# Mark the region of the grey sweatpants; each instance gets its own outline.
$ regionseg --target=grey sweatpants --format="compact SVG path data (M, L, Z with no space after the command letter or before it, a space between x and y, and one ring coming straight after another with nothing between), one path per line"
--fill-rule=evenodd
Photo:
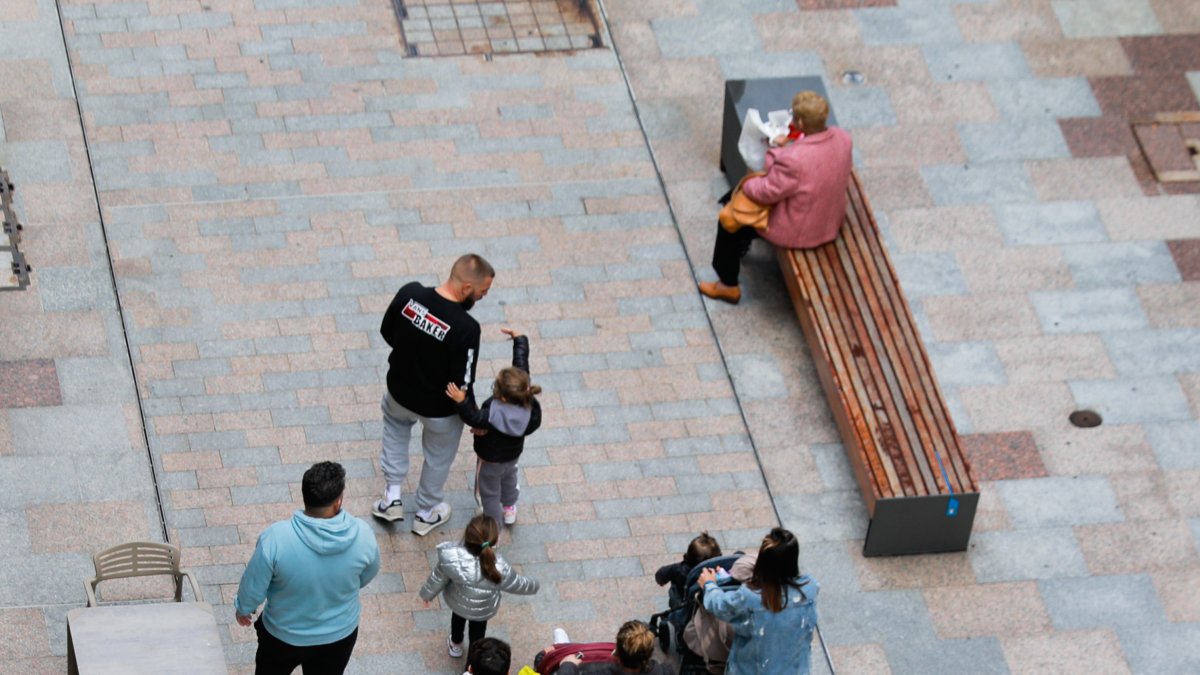
M422 425L422 446L424 458L416 498L416 510L429 510L443 501L445 484L452 464L456 456L464 425L458 416L432 418L419 415L398 404L386 391L381 402L383 417L382 449L380 459L381 466L388 485L403 485L409 469L409 446L412 434L412 427L419 421Z
M503 507L515 505L519 497L518 472L518 460L507 462L488 462L477 458L476 485L476 492L485 514L492 517L498 525L503 525Z

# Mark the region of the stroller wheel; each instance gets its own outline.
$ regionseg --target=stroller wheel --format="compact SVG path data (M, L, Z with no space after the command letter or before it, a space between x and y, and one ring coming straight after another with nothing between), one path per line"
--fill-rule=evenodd
M658 639L660 647L664 653L669 654L671 642L670 630L670 626L669 622L663 621L663 614L658 614L651 616L648 625L652 633L656 635Z

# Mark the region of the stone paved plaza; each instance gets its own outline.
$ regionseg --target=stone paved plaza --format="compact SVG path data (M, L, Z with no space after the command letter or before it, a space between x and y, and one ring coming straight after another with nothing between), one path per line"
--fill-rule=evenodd
M387 349L377 331L384 308L404 281L439 282L460 253L480 252L498 267L494 291L473 310L485 330L478 393L509 356L500 326L528 332L546 420L523 454L520 521L500 552L544 585L537 597L507 597L488 632L510 640L523 663L561 626L580 639L610 639L619 623L666 606L651 574L706 528L728 549L753 547L778 522L802 538L801 567L821 581L820 621L838 673L1200 673L1200 186L1158 184L1128 125L1155 113L1200 111L1200 4L1193 0L600 0L603 47L567 52L409 57L391 0L3 0L0 4L0 163L12 173L33 282L27 291L0 292L0 672L64 673L66 611L82 605L93 552L131 538L176 542L215 609L231 673L253 672L254 633L233 623L232 596L259 532L300 505L299 477L312 462L334 458L348 468L348 510L365 517L383 484L378 462ZM727 187L717 167L724 79L821 75L841 125L853 133L858 168L983 491L969 552L866 560L860 552L868 519L772 253L760 243L746 260L741 305L711 304L694 287L709 278L717 198ZM416 597L436 543L458 537L472 512L470 440L465 440L448 485L452 524L425 538L375 523L384 569L368 589L352 673L461 673L444 651L449 612ZM1102 413L1101 427L1078 430L1066 418L1082 407ZM499 4L424 1L431 17L454 6ZM109 597L136 597L149 589L133 585ZM866 76L861 85L843 83L849 69Z

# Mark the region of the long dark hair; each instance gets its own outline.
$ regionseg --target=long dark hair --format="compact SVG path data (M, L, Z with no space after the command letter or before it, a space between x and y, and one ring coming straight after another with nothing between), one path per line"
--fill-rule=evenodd
M770 611L776 613L782 611L786 603L785 588L800 588L796 580L799 575L798 559L799 545L794 535L788 530L776 527L772 529L764 538L760 547L751 579L747 583L749 587L760 592L763 604Z
M495 520L485 514L481 514L474 517L468 524L464 533L463 545L467 551L480 560L481 572L485 578L497 584L502 581L502 576L496 566L496 557L495 548L499 533L499 528Z

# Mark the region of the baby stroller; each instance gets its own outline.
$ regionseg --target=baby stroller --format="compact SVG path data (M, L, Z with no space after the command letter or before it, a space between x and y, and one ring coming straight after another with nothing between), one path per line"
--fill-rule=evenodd
M697 608L703 605L703 590L697 581L704 568L721 568L728 572L743 554L739 551L731 555L715 557L700 563L689 572L685 589L682 593L673 585L669 591L669 608L650 617L648 625L657 638L663 653L670 654L674 645L674 653L679 655L680 675L703 675L708 673L707 663L705 659L688 648L682 638L684 629L692 620ZM742 583L731 577L724 577L716 583L724 590L736 589Z

